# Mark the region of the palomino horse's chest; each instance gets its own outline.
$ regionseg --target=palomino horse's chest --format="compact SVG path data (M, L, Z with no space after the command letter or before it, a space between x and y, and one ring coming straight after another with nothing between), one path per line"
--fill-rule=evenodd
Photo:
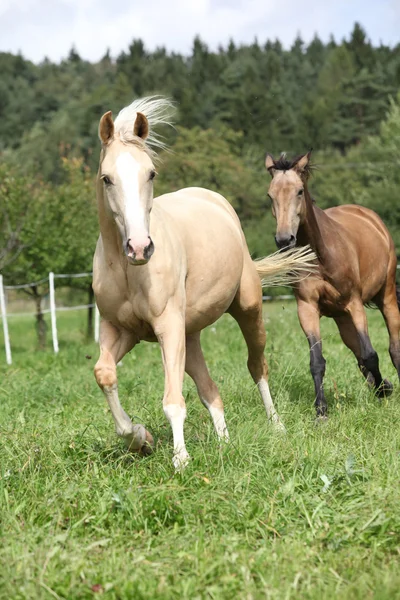
M125 301L120 306L116 312L115 317L117 327L122 328L135 334L139 340L150 341L158 341L151 326L149 323L139 318L136 313L134 306L130 301Z

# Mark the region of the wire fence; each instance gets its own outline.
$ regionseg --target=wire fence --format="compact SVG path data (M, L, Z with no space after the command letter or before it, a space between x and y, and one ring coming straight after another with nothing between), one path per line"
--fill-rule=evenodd
M95 309L94 328L94 338L97 343L99 338L100 315L95 303L82 304L71 306L57 306L55 295L55 279L73 279L87 277L92 277L92 272L65 274L57 274L50 272L48 277L37 281L18 285L4 285L2 275L0 275L0 309L3 326L4 343L5 347L6 361L8 365L12 365L12 356L10 338L8 326L8 317L32 316L38 313L31 312L21 312L15 313L7 312L7 305L5 295L6 291L31 289L47 283L49 288L50 305L48 309L41 309L40 314L50 314L51 318L51 329L53 350L57 354L59 350L57 327L57 312L71 311L76 310Z
M56 274L51 271L47 277L35 282L17 285L3 285L3 275L0 275L0 316L2 320L6 360L7 365L12 365L12 359L11 346L7 319L10 317L31 316L37 314L33 312L24 312L13 313L7 312L7 305L5 296L5 292L9 290L17 290L33 288L48 282L49 287L50 305L49 309L41 309L41 314L51 314L51 326L53 350L57 354L59 351L57 327L57 312L91 309L95 309L94 330L94 339L97 343L99 339L100 321L100 316L96 303L82 304L71 306L57 306L55 296L55 279L71 279L87 277L92 277L92 272L68 274ZM273 296L263 294L263 301L280 300L293 300L295 297L291 294ZM399 264L396 269L400 269Z

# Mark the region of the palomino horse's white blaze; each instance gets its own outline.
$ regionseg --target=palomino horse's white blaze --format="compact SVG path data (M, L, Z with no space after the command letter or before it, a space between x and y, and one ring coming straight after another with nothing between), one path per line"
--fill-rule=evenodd
M163 147L153 128L155 124L169 122L170 103L162 97L138 100L122 111L114 124L110 111L102 116L99 127L102 149L96 186L99 212L100 234L93 263L93 287L101 316L100 335L100 357L95 367L96 381L105 394L115 422L117 432L132 450L145 454L153 443L152 437L142 425L134 425L119 403L116 365L140 340L160 343L165 376L163 407L173 433L175 469L183 469L189 458L184 441L184 425L186 410L182 389L185 369L195 383L200 397L210 413L218 436L224 439L228 437L222 402L216 385L209 375L200 346L200 332L226 312L230 312L239 324L248 348L249 369L259 388L270 418L279 424L279 418L274 408L267 383L268 371L264 356L265 332L262 316L262 300L260 278L267 279L272 274L277 285L295 269L301 278L309 271L309 257L287 254L255 263L251 260L238 217L229 203L219 194L199 188L190 188L157 198L153 201L154 151L147 146ZM130 256L129 237L133 248Z
M139 174L141 166L132 156L128 151L120 154L116 160L116 170L122 185L124 212L124 219L127 243L131 239L131 243L137 252L143 254L143 250L149 244L149 229L148 216L146 212L147 207L142 204L144 204L141 198L139 183Z

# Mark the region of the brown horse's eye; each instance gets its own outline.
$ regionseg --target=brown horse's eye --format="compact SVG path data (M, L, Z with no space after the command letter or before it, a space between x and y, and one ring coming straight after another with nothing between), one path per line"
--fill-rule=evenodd
M110 185L112 183L109 177L107 176L103 176L102 178L103 182L107 185Z
M302 196L303 195L303 191L305 190L301 189L300 189L297 194L297 196Z

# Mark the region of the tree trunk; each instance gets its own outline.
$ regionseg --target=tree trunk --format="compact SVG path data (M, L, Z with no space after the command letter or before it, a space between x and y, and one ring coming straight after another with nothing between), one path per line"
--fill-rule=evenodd
M91 283L88 288L88 302L89 306L88 310L87 331L87 338L89 339L93 338L94 333L93 324L94 307L90 306L94 303L94 294L93 289Z
M41 350L45 349L46 345L46 339L47 325L44 319L44 315L42 311L42 303L43 295L39 294L36 286L32 288L35 302L36 306L36 327L38 339L38 345Z

